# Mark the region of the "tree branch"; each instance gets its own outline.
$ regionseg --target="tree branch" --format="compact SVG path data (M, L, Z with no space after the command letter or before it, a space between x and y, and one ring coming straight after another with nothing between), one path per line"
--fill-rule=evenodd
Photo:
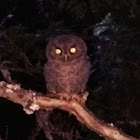
M51 109L58 108L69 112L70 113L74 114L79 121L87 126L90 130L94 131L105 138L105 139L114 140L139 140L125 134L121 131L116 128L113 124L107 124L95 117L95 115L89 110L88 109L83 102L78 101L76 98L69 98L69 100L63 99L61 99L58 95L50 97L46 96L45 97L41 96L40 97L41 93L39 93L29 90L30 91L20 88L20 85L15 84L17 85L8 84L5 82L0 82L0 97L2 97L14 102L22 105L27 114L30 114L39 109ZM70 96L72 95L67 95Z

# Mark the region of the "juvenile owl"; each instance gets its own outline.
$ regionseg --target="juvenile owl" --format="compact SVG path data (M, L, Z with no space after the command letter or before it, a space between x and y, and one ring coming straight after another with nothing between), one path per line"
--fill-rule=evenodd
M80 38L76 36L72 35L60 35L50 40L46 48L46 56L48 60L45 65L44 68L44 76L45 76L47 92L56 94L60 93L77 94L83 93L85 91L87 82L90 74L90 69L91 65L88 58L87 53L87 47L84 41Z

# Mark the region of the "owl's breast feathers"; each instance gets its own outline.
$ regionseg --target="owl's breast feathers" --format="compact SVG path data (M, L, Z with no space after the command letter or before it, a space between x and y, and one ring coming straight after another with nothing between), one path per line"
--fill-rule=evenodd
M79 93L84 92L86 88L86 84L88 80L90 73L91 65L89 61L87 60L81 60L81 61L73 63L66 63L52 62L48 61L45 65L44 74L45 72L45 77L47 84L47 86L48 90L56 90L56 93L61 92L72 93ZM52 89L51 88L52 86Z

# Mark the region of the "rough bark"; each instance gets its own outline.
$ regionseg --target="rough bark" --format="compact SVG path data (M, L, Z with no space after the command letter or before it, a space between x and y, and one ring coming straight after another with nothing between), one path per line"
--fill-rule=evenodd
M14 84L16 85L8 84L5 82L0 82L0 97L6 98L6 99L15 102L13 103L17 103L23 106L24 111L28 114L30 114L37 110L42 109L51 109L58 108L69 112L70 113L75 115L78 121L79 121L87 126L90 130L94 131L106 139L113 140L137 140L137 139L125 134L120 130L116 128L113 124L107 124L97 118L96 117L85 105L83 101L82 103L81 100L77 100L77 98L70 98L72 97L66 98L68 99L63 98L63 94L61 94L62 98L57 95L55 97L55 95L51 97L49 96L41 96L41 93L38 93L30 90L26 90L21 88L20 85ZM71 95L66 95L69 96Z

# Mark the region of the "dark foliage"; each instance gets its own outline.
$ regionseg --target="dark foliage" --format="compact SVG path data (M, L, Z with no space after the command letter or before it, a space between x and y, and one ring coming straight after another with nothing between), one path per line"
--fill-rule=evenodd
M93 68L93 72L90 78L87 86L90 94L87 101L87 105L95 114L99 118L106 122L113 123L127 133L135 137L140 137L140 115L139 111L140 105L139 98L140 100L140 35L140 0L84 0L32 0L1 0L0 3L0 81L7 80L4 76L4 72L7 76L10 73L12 80L17 83L20 83L23 88L30 89L45 93L45 82L43 76L43 67L46 60L45 55L45 47L50 37L60 34L74 34L82 37L88 45L88 54L90 57ZM2 139L11 139L20 140L29 138L34 130L38 127L35 123L35 115L27 116L20 107L6 100L0 99L0 135ZM55 110L47 121L50 122L51 126L49 130L54 139L68 139L68 137L74 140L102 139L79 123L74 116L71 116L67 113L59 110ZM37 139L46 139L43 130L40 130L37 135Z

